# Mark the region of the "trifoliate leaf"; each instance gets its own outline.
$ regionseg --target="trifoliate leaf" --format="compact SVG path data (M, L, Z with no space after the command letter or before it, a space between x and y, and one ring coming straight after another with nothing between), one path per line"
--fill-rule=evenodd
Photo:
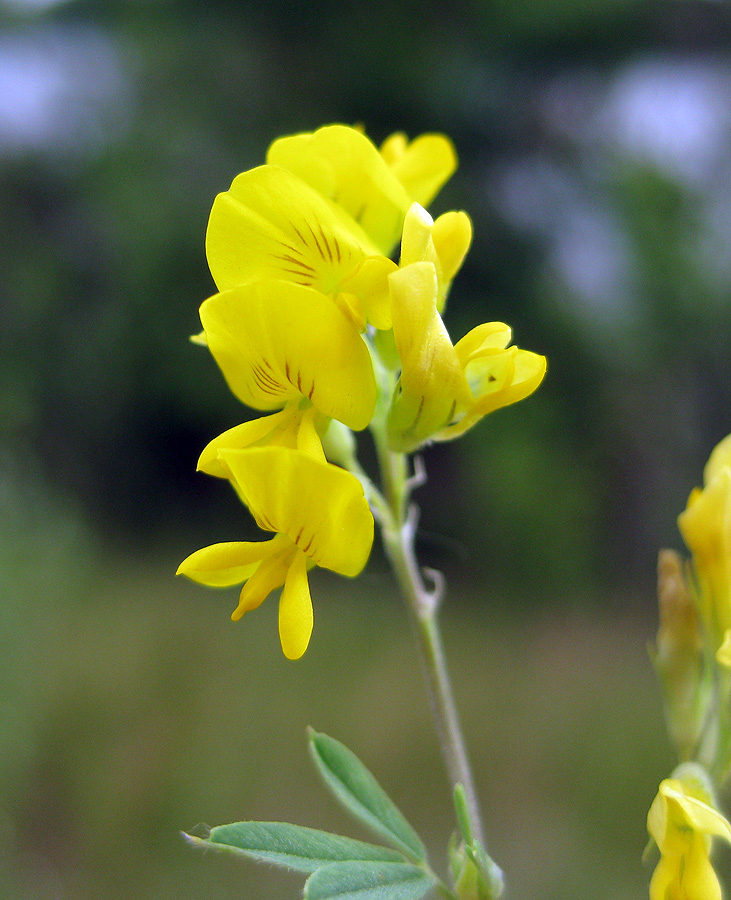
M344 806L357 818L412 859L420 862L426 860L426 851L422 842L412 827L380 786L374 777L351 751L341 743L323 734L310 732L310 747L315 762L327 785Z

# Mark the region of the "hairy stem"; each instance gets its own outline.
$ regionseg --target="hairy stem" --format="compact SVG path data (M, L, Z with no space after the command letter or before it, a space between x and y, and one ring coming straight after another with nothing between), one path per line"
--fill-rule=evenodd
M422 466L418 464L413 479L406 479L406 461L404 455L386 452L392 458L388 460L390 474L402 473L402 484L389 484L390 515L388 521L381 521L385 549L411 617L424 667L429 697L442 751L448 774L453 786L461 782L464 789L474 837L484 846L481 818L472 774L460 725L442 643L438 620L438 611L444 588L442 575L434 570L420 570L414 546L418 513L416 506L406 504L411 487L424 481ZM430 588L425 584L424 574L432 583Z

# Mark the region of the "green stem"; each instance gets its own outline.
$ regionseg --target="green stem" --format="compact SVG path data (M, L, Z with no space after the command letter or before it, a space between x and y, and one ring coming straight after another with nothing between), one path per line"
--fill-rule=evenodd
M715 700L716 704L715 719L718 731L715 766L710 770L715 779L715 783L719 788L723 787L731 772L731 677L727 670L716 664Z
M478 802L443 650L437 615L444 588L441 573L426 569L422 571L432 582L431 590L426 587L417 559L414 546L418 513L416 506L409 503L412 490L427 480L420 457L415 459L414 475L410 476L407 454L389 450L388 442L388 414L390 402L396 386L396 374L382 363L379 353L373 350L372 355L376 377L379 384L379 401L370 428L373 435L380 471L382 492L376 488L358 466L358 475L366 486L366 492L381 529L385 549L409 612L425 672L429 697L438 734L442 753L453 788L460 783L463 787L473 835L485 849Z
M406 479L406 455L385 451L380 460L388 466L384 472L384 485L391 514L386 521L381 521L385 549L411 617L425 671L429 696L443 756L452 785L463 784L473 833L484 848L480 813L472 774L460 725L442 643L437 615L444 588L443 578L439 572L427 569L422 571L434 583L430 590L426 586L416 558L414 543L418 513L416 506L412 505L405 514L411 488L425 478L419 464L412 479Z

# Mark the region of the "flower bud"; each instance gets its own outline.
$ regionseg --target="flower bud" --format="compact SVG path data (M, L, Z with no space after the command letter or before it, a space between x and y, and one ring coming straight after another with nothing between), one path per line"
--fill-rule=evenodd
M665 710L669 733L678 750L681 759L690 759L698 742L705 717L706 695L703 684L702 638L697 614L683 572L683 564L678 554L671 550L661 550L658 559L658 594L660 623L655 647L651 654L665 694Z

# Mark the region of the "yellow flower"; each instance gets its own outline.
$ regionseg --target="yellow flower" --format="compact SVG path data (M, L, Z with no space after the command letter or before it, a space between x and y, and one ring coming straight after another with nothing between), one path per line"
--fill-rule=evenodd
M701 616L714 644L714 651L719 647L727 630L731 627L731 435L714 449L704 470L704 487L695 489L691 492L686 509L678 518L678 525L691 554Z
M400 131L388 137L380 147L380 153L392 172L402 184L411 202L416 202L423 206L428 205L455 170L457 166L457 157L451 141L442 134L424 134L409 142L405 134Z
M177 572L203 584L218 587L244 583L233 619L237 620L246 612L257 608L275 588L283 587L279 605L279 631L283 652L290 659L298 659L307 649L313 625L313 615L307 572L312 566L317 565L351 577L359 574L368 559L373 539L373 518L359 481L348 472L298 450L279 445L241 450L219 449L219 461L260 527L276 534L271 540L263 542L230 542L217 544L198 550L182 562Z
M676 770L676 777L663 781L648 814L647 829L660 850L661 858L653 875L650 886L650 900L721 900L721 889L709 857L713 837L717 836L731 842L731 827L725 817L714 808L712 797L696 766L686 765Z
M427 205L456 168L456 155L450 141L442 135L424 135L409 144L403 134L392 135L384 144L380 153L367 137L355 129L340 125L322 127L313 133L305 133L279 139L272 144L267 155L267 163L288 169L348 213L363 229L381 254L388 256L392 253L401 235L404 217L412 201Z
M229 190L216 196L210 215L206 238L206 250L211 273L220 292L257 279L278 279L313 288L331 297L360 329L368 321L382 329L390 325L386 276L396 268L393 262L382 255L359 224L341 208L289 170L273 165L264 165L241 174L235 178Z
M472 224L466 213L459 211L451 211L444 214L434 221L426 210L417 203L413 203L405 217L401 245L400 264L401 268L416 262L430 262L435 266L438 282L437 311L442 314L450 285L462 264L472 240Z
M389 442L392 449L401 452L411 452L428 440L450 440L462 434L488 413L526 397L538 387L546 371L545 357L509 345L512 330L502 323L490 323L478 326L453 346L438 311L439 279L433 262L415 262L401 268L389 277L392 307L393 335L401 366L401 373L388 417Z
M234 394L248 406L264 411L311 404L325 416L337 419L357 431L370 424L375 404L377 388L370 355L367 346L346 315L318 291L289 282L263 279L238 286L213 296L201 304L200 315L207 343Z
M414 199L426 204L456 168L456 157L449 139L439 135L425 135L408 145L403 135L394 135L384 146L384 156L363 134L352 128L336 124L308 133L277 139L268 150L267 164L238 175L228 190L215 198L208 225L206 247L210 269L219 290L225 290L256 278L277 278L316 288L333 299L362 331L367 321L380 330L391 328L387 277L397 266L388 258L400 236L405 214Z

